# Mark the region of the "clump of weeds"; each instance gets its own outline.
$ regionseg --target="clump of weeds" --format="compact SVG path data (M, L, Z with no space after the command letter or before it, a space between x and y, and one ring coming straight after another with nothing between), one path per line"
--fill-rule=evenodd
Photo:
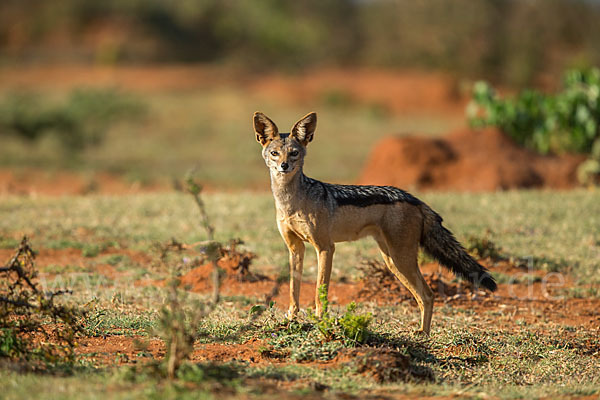
M319 360L323 361L333 359L344 349L363 345L368 339L370 334L368 327L372 320L372 314L360 314L356 312L356 303L350 303L342 315L334 315L329 308L326 286L319 287L319 294L323 312L320 318L310 312L306 318L299 316L293 319L286 319L277 323L271 315L267 313L267 318L270 322L263 330L270 346L263 349L263 356L274 358L289 358L294 361L312 361ZM255 306L251 309L251 313L260 308L262 312L262 306Z
M168 292L163 306L160 310L156 326L149 330L150 336L158 336L166 344L166 356L162 362L151 364L149 368L160 376L170 379L201 380L208 376L206 366L192 365L186 362L193 353L194 345L201 334L199 328L204 318L211 313L220 301L220 280L223 273L218 262L224 259L227 261L236 260L240 277L250 277L249 266L255 255L248 252L244 253L237 251L236 246L241 244L241 240L231 239L227 245L215 239L215 229L211 222L201 195L202 186L195 181L190 172L185 181L185 190L192 195L200 213L200 224L207 234L208 239L199 243L186 244L174 239L165 245L159 247L161 264L169 268ZM196 252L195 265L200 265L207 261L213 264L212 282L213 288L211 299L207 301L191 300L190 294L180 289L180 276L186 269L186 257L173 259L169 257L174 253L180 255L185 252ZM145 344L139 343L142 350Z

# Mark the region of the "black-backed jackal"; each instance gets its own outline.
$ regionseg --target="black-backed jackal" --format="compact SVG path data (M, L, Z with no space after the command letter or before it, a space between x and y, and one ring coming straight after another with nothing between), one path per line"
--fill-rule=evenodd
M262 155L270 171L271 186L275 202L278 228L289 250L290 274L290 316L296 314L299 308L299 297L305 247L304 242L309 242L316 249L318 260L317 288L322 285L329 286L335 242L352 241L367 236L373 237L377 242L386 265L397 278L405 285L415 298L421 311L421 331L429 334L433 307L433 293L420 272L417 261L419 246L456 274L492 291L496 290L496 283L483 266L469 255L449 230L442 226L442 218L426 204L405 191L389 186L365 186L328 184L304 176L303 165L307 144L312 141L317 122L316 113L310 113L298 121L289 133L280 133L275 123L262 113L256 112L254 116L254 127L257 141L263 146ZM319 317L323 310L316 291L316 313Z

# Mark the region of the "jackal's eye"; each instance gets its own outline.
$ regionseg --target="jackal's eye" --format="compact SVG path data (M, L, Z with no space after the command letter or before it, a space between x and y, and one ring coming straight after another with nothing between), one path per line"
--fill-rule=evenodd
M298 155L300 153L296 150L292 151L288 154L293 157L294 157Z
M269 153L273 156L277 156L280 154L276 151L271 151L271 153Z

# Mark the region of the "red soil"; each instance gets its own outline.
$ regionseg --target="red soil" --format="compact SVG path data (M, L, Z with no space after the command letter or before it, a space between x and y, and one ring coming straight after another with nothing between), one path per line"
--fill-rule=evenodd
M203 90L220 87L234 87L256 97L275 99L286 104L303 105L314 107L316 101L322 101L329 93L340 93L354 102L381 106L393 113L425 113L429 112L459 114L465 109L466 97L457 88L456 81L446 74L429 72L370 69L310 69L295 75L271 74L251 74L221 67L214 67L202 65L126 66L109 67L105 66L46 65L22 67L4 67L0 69L0 88L68 89L82 86L95 87L113 87L142 92Z
M474 293L469 289L454 281L454 276L436 263L429 263L421 266L422 271L436 295L436 304L451 303L468 307L481 312L492 309L532 322L549 319L561 324L582 327L595 328L600 324L599 299L581 299L565 298L560 293L574 284L564 275L548 277L546 282L504 284L500 284L497 292L493 294L481 291ZM331 304L344 306L353 301L360 302L370 301L380 305L396 304L407 300L415 305L415 316L418 311L415 301L398 280L394 279L390 282L381 282L375 287L369 282L365 280L357 282L331 282L329 298ZM256 281L241 281L233 270L234 265L221 262L220 265L225 271L226 276L221 280L221 294L225 296L245 296L258 299L263 302L274 301L279 308L287 309L289 302L289 282L279 283L270 278ZM191 270L181 278L181 286L193 292L210 293L213 288L211 278L212 264L206 264ZM545 278L544 271L526 271L507 262L503 262L492 265L485 261L481 261L494 271L518 278L527 274ZM304 281L300 292L300 304L303 308L314 307L316 284L311 281Z
M519 146L497 129L486 129L479 131L464 129L452 133L444 138L436 139L417 137L389 137L382 140L376 145L369 158L359 180L361 184L393 185L398 187L438 190L474 191L487 191L523 188L539 188L568 189L577 185L576 168L585 157L576 155L554 156L542 156Z
M226 275L221 281L220 293L225 296L239 295L258 298L259 300L267 302L273 300L280 308L286 308L289 304L289 282L278 283L275 279L270 278L254 281L242 281L232 269L231 265L220 262L219 264L225 271ZM204 293L209 293L213 287L211 276L213 268L212 264L206 264L191 270L181 277L181 286L193 292ZM356 300L357 288L357 283L337 283L332 286L329 298L331 303L344 305ZM300 295L300 303L302 307L314 306L316 285L312 282L305 282Z
M124 178L108 173L95 173L92 179L85 177L81 174L66 171L46 172L31 168L16 172L10 169L0 169L0 195L5 194L32 195L40 194L47 195L82 195L91 193L116 194L132 194L146 192L164 191L169 189L168 185L157 183L149 185L142 185L138 182L129 182Z

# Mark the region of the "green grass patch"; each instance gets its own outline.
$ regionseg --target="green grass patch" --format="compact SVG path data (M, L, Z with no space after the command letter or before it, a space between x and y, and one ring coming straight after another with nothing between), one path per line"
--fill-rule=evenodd
M111 309L97 309L89 312L84 323L84 327L85 331L88 336L128 335L147 335L148 330L155 326L156 322L156 313L152 311L145 311L133 310L125 308L117 309L114 307Z

